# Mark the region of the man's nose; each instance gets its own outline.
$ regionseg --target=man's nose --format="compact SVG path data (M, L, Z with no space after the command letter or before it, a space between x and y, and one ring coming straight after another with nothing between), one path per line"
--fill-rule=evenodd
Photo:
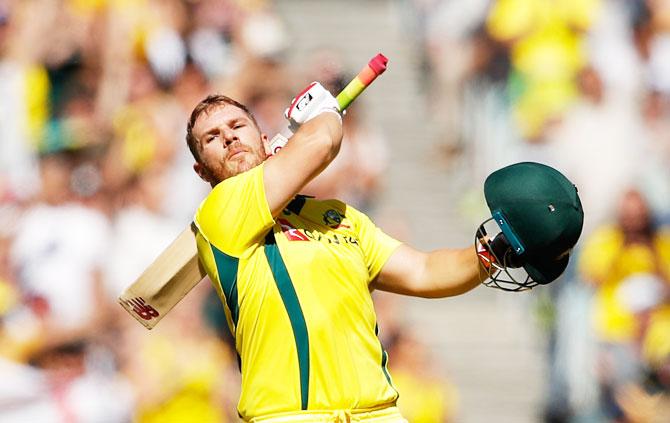
M228 129L224 129L222 132L222 138L223 142L226 147L238 140L238 138L236 134L232 130Z

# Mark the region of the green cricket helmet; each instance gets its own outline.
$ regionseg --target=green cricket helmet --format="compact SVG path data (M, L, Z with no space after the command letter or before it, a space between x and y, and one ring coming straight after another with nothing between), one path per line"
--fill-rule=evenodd
M484 194L492 216L480 226L476 236L476 246L479 256L488 272L487 286L513 291L529 289L539 284L547 284L558 278L567 267L570 253L580 236L583 225L583 210L576 187L560 172L549 166L533 162L520 162L495 171L485 181Z

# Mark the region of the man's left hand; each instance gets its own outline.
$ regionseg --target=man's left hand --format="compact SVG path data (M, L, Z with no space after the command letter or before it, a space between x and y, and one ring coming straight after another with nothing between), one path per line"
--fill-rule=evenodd
M313 82L295 97L285 112L285 117L289 120L289 124L291 131L295 132L302 124L324 112L330 112L341 116L338 103L334 96L329 92L318 82Z

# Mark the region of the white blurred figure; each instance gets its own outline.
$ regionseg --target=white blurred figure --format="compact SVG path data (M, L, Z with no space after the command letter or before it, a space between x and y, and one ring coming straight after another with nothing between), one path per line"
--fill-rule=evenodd
M274 14L267 12L255 13L248 15L242 24L240 34L241 40L241 44L250 56L259 58L270 59L275 59L281 57L289 46L289 38L284 23Z
M29 105L31 101L35 101L34 105L40 104L40 99L45 99L47 82L43 71L32 64L32 58L18 54L21 32L27 37L27 31L20 31L16 16L19 8L3 1L0 5L0 140L0 186L0 196L3 190L23 200L27 199L36 194L36 188L39 182L39 174L37 162L32 145ZM40 117L40 112L44 112L45 108L37 108L37 116L32 117Z
M641 118L637 104L612 95L613 87L606 86L596 68L588 67L579 74L579 86L583 98L565 114L565 118L547 135L550 140L547 156L551 164L565 171L571 178L579 190L585 212L584 227L583 233L587 235L599 224L603 222L615 206L622 186L628 186L639 178L648 162L649 140Z
M54 417L58 415L58 405L47 388L46 379L40 371L31 367L0 358L0 373L2 377L0 381L0 400L3 405L0 409L0 423L23 422L45 422L54 421Z
M463 99L466 79L472 74L476 65L478 53L474 35L485 18L490 2L486 0L452 0L426 1L414 1L420 15L420 20L425 20L425 58L432 82L427 90L428 106L430 113L430 124L437 128L440 143L447 153L456 153L465 147L462 145L466 122L473 117L467 116L468 110L464 110ZM483 114L484 110L476 111ZM487 119L490 123L494 119Z
M28 312L36 318L36 341L23 360L32 367L10 366L17 386L27 386L25 392L33 392L31 397L14 390L15 397L4 395L8 400L15 399L14 406L0 411L0 421L28 421L121 422L129 420L133 406L133 395L127 381L117 373L115 358L102 341L108 327L110 303L104 297L101 270L106 258L111 234L109 221L102 212L84 205L75 192L77 183L73 178L73 153L58 153L45 156L41 161L42 186L40 199L29 208L18 223L10 255L12 266L17 269L17 280Z
M203 185L193 170L192 165L192 157L187 149L183 148L186 134L186 125L190 111L201 100L206 97L210 89L206 76L199 66L193 63L188 63L181 74L176 79L172 87L172 91L175 102L174 119L178 124L173 132L169 141L180 148L175 148L174 154L165 171L167 180L162 184L167 183L170 189L163 189L161 208L163 214L180 223L182 227L189 224L197 207L208 192L207 187Z
M634 102L643 87L644 64L636 49L633 30L630 23L636 19L632 1L627 0L611 0L602 3L600 13L593 26L589 31L587 38L589 57L594 67L601 76L605 86L616 87L615 91L609 94L619 96L623 101Z
M43 301L43 315L47 324L57 330L96 331L95 323L101 319L104 308L100 302L99 292L100 284L100 270L106 258L110 234L109 222L104 214L77 202L70 191L71 164L63 154L55 154L41 159L42 191L41 200L28 209L19 222L11 252L11 259L18 272L19 282L23 290Z
M107 295L109 299L115 301L122 291L138 277L142 272L174 239L183 229L183 225L161 212L161 207L166 191L166 167L159 165L153 165L146 169L132 180L126 188L124 194L124 203L121 209L117 211L113 224L113 234L110 240L108 257L105 263L104 270ZM121 311L120 306L117 311Z

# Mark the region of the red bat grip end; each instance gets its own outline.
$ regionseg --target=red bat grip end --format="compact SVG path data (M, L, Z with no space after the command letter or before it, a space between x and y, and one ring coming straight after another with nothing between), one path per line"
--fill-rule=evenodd
M369 61L368 65L378 77L380 75L385 71L387 66L388 60L383 54L379 53L373 58Z

